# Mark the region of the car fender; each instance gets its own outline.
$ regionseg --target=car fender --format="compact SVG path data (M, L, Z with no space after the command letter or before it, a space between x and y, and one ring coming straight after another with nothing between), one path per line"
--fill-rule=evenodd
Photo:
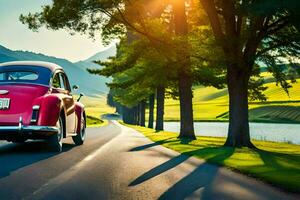
M56 95L49 94L42 97L36 99L34 103L34 105L39 105L40 107L37 125L42 126L56 126L56 124L60 115L62 109L63 110L64 109L63 104L61 99Z
M76 132L79 133L80 133L81 127L82 129L81 124L82 116L85 117L86 117L85 114L84 105L82 103L78 102L76 102L75 105L75 110L77 121L76 125L77 124Z

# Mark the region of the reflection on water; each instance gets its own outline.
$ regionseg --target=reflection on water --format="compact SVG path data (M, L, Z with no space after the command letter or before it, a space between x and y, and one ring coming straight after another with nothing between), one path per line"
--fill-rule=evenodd
M300 144L300 124L282 124L260 123L250 123L251 138L253 139L270 141L281 142L291 142L295 144ZM212 122L195 122L195 129L196 135L208 136L225 137L227 136L228 127L228 123ZM180 131L180 122L165 122L165 131L178 132Z

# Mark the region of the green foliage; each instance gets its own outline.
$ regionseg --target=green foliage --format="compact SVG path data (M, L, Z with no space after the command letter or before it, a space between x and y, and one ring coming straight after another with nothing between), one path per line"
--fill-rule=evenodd
M248 99L251 101L266 101L267 99L266 95L263 92L269 88L264 85L265 81L264 77L261 76L260 71L260 67L257 65L255 65L252 74L252 76L249 81L248 86Z
M299 72L300 35L299 32L299 12L295 11L300 8L300 1L290 0L285 1L277 0L255 1L232 1L228 2L223 0L211 1L202 0L200 1L209 17L210 21L210 26L217 41L217 45L224 51L225 57L225 61L227 68L231 65L236 66L237 70L243 71L252 76L249 81L248 88L249 100L256 100L267 101L266 97L263 92L268 88L262 85L265 83L260 75L260 71L254 63L267 66L268 71L272 73L278 83L284 90L288 94ZM212 55L207 57L214 58ZM230 73L226 76L232 76Z
M32 14L31 12L27 15L21 15L20 20L22 23L27 24L30 29L37 31L40 27L45 26L49 29L57 30L60 29L64 29L68 30L72 33L76 32L87 33L92 37L94 37L96 32L97 32L103 28L105 28L104 34L109 32L111 40L114 36L118 37L120 33L126 29L116 22L120 20L112 20L112 16L114 16L116 12L113 7L117 8L121 6L122 1L92 0L85 0L81 1L75 0L53 0L53 3L51 5L47 5L43 7L41 12Z

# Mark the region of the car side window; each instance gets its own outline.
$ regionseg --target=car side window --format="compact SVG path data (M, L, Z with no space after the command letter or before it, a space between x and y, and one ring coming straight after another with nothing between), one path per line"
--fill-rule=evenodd
M59 73L60 84L60 88L64 90L66 90L65 84L64 77L63 73Z
M61 78L61 82L65 90L70 91L71 91L70 87L69 82L65 74L63 73L60 74Z
M56 74L55 75L52 82L52 86L55 88L61 88L61 84L59 74L58 73Z
M63 77L64 75L64 79L65 87L66 89L71 92L71 89L69 81L66 75L64 73Z

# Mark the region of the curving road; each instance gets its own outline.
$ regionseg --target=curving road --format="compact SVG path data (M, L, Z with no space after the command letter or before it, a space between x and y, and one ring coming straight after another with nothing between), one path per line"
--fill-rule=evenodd
M70 138L65 141L63 152L59 154L49 153L45 148L45 142L30 142L20 145L0 142L0 199L6 200L13 199L70 199L74 200L79 199L177 199L270 199L299 199L298 195L285 193L265 184L222 168L211 165L197 159L184 156L153 143L137 132L131 129L122 126L116 122L110 122L108 126L100 128L91 128L87 130L88 135L85 145L78 147L74 146Z

